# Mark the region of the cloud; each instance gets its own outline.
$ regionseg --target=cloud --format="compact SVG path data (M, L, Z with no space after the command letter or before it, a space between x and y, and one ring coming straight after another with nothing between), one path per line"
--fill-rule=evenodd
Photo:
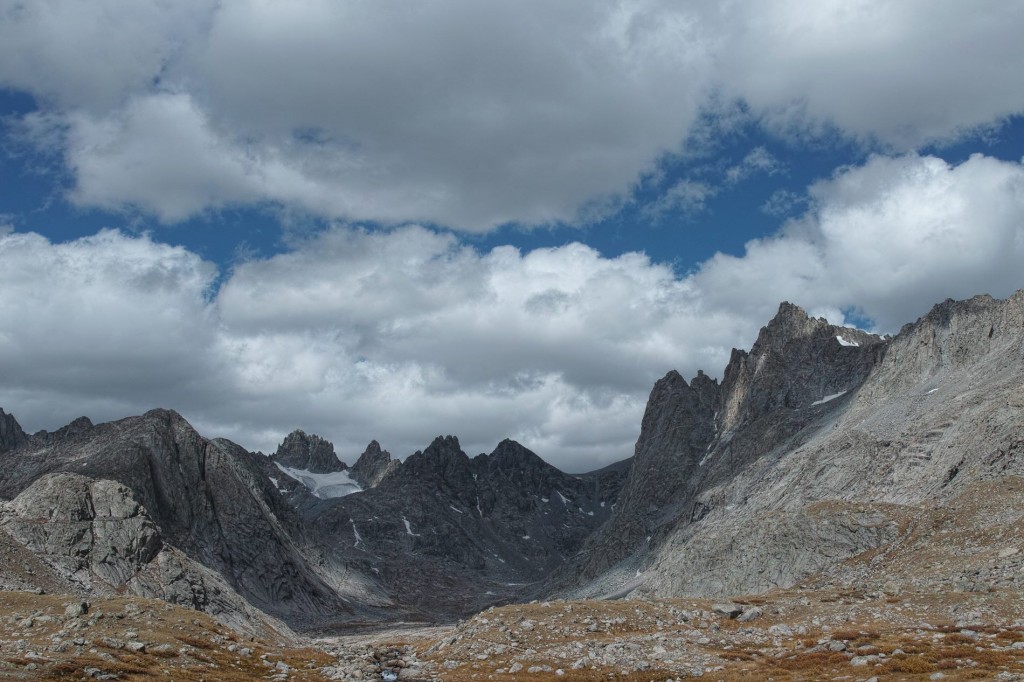
M438 433L456 433L469 453L488 451L504 436L514 437L568 471L585 470L630 455L652 382L673 367L692 377L698 368L719 376L733 347L747 348L784 299L839 323L850 308L874 320L878 331L892 332L946 297L961 298L984 292L1003 297L1022 285L1019 263L1024 262L1024 166L979 155L953 166L936 157L912 155L877 157L809 187L810 208L771 237L750 242L743 256L716 255L685 276L636 252L610 259L579 243L524 252L505 246L482 252L463 245L452 235L414 226L384 232L339 225L278 255L239 264L214 292L215 268L187 250L112 231L59 245L35 234L0 233L0 317L17 321L0 331L0 403L32 429L57 427L82 413L109 420L153 406L176 407L206 433L227 436L251 448L272 449L293 427L323 434L351 461L373 437L401 457L424 446Z
M982 292L1004 297L1024 285L1018 266L1024 256L1024 166L976 154L956 167L936 157L911 154L897 157L873 156L864 166L841 169L832 177L809 187L810 209L800 218L789 221L777 235L749 242L741 258L719 254L702 265L694 280L713 306L764 317L768 301L788 299L812 309L844 310L856 307L883 331L892 332L945 298L965 298Z
M798 208L806 206L808 198L791 190L779 189L773 192L760 208L762 212L770 216L777 217L783 217L788 215Z
M763 146L758 146L751 150L739 163L728 168L725 172L725 179L728 184L736 184L756 174L764 173L770 176L784 171L784 166Z
M266 198L266 193L261 191L259 167L253 158L224 140L186 94L162 94L130 100L117 116L94 116L80 112L70 115L66 121L67 163L79 180L69 196L76 204L117 210L125 206L144 208L168 223L183 220L196 213L247 201L253 202Z
M4 376L6 403L32 415L32 421L50 424L87 411L107 417L134 412L145 406L196 400L193 386L198 382L211 389L219 370L211 354L216 341L216 328L205 299L215 273L214 267L183 248L157 244L144 237L131 239L110 230L66 244L53 244L39 235L10 232L0 235L0 313L8 323L0 333L0 371Z
M679 213L691 215L699 213L705 210L707 200L714 197L718 193L719 189L705 182L684 179L676 182L656 200L644 206L642 212L653 220L657 220L671 213Z
M193 1L147 5L122 0L0 2L0 86L31 92L61 137L66 164L75 177L71 198L82 206L141 210L169 222L225 206L279 204L329 218L397 224L420 221L478 233L509 222L531 225L593 221L621 204L663 157L678 151L703 115L733 115L738 100L750 118L777 132L799 137L830 131L900 151L947 139L1024 111L1024 46L1015 29L1024 21L1024 5L1002 2L840 2L752 2L525 2L490 4L453 0L420 4L414 10L372 1L275 3ZM772 172L768 157L752 157L734 173Z
M1024 108L1024 76L1018 67L1024 55L1016 29L1024 19L1024 6L992 0L969 7L953 0L934 2L924 0L896 3L874 0L851 4L842 0L827 0L810 7L795 0L780 2L740 2L721 5L714 14L716 26L728 25L728 49L720 51L719 76L726 91L746 101L771 127L800 135L805 130L833 126L841 132L862 139L874 139L898 149L912 149L927 142L946 140L975 127L992 125Z
M218 4L212 0L179 0L168 3L138 3L121 0L94 0L84 3L73 0L0 0L0 82L3 86L29 92L65 110L83 109L95 113L111 111L126 95L148 89L181 54L182 48L199 40L202 28Z

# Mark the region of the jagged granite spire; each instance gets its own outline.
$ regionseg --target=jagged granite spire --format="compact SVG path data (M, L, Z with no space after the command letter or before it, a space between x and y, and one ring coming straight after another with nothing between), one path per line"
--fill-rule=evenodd
M30 439L24 432L19 424L12 414L5 413L0 407L0 453L7 452L27 443Z
M734 349L723 377L719 426L722 431L729 432L777 408L795 409L809 406L826 397L845 393L860 385L877 361L885 344L882 338L853 328L831 325L823 318L812 318L800 307L788 302L783 302L774 318L762 329L749 352Z
M364 489L375 487L391 472L400 466L400 462L392 459L389 452L382 449L378 441L372 440L350 470L350 476Z
M309 471L313 473L328 473L346 470L348 465L338 459L332 443L317 435L307 434L301 430L296 430L288 435L272 457L273 461L287 467Z

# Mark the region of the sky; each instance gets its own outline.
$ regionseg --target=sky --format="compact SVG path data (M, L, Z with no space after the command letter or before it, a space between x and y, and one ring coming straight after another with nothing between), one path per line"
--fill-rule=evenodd
M269 453L293 428L323 435L350 464L372 438L400 458L427 446L436 435L455 434L471 456L511 436L566 471L588 471L631 455L651 385L669 370L720 377L733 347L747 349L784 299L832 322L892 334L943 299L986 293L1003 298L1024 285L1024 4L1013 0L630 1L328 0L263 1L0 0L0 404L30 431L57 428L82 414L101 422L164 407L176 409L202 432Z

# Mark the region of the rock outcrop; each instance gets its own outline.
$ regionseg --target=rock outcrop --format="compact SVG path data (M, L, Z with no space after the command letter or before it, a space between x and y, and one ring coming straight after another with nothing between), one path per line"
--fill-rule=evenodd
M0 454L20 447L28 443L29 439L13 415L5 413L0 407Z
M395 599L434 616L459 616L520 595L523 585L543 578L578 550L584 539L609 516L623 479L623 468L576 476L561 472L518 443L506 439L490 455L466 456L454 436L438 437L427 448L391 465L392 471L375 486L360 493L329 501L310 514L324 542L363 572L377 575Z
M387 602L370 580L351 571L345 565L326 562L319 546L300 516L288 505L265 473L266 458L248 452L229 441L203 439L177 412L155 409L145 415L99 425L47 442L26 446L5 454L6 465L0 472L0 496L13 498L47 473L72 472L96 480L113 479L129 489L159 528L164 541L218 574L253 605L297 626L326 617L337 619L354 616L362 604L374 605Z
M165 409L101 425L82 418L59 430L26 435L11 415L0 411L0 517L0 586L104 592L130 591L245 620L251 616L242 601L300 627L329 627L354 618L453 618L499 603L536 596L724 596L811 581L821 585L869 583L871 566L913 562L934 543L946 509L969 505L979 489L1012 503L1020 493L1024 462L1024 291L1002 302L985 296L943 303L890 339L831 324L785 302L749 351L734 350L720 382L700 373L689 381L671 371L651 391L633 458L589 474L566 475L515 441L503 440L492 453L469 457L454 436L441 437L399 463L374 440L349 471L329 441L296 430L270 459L226 441L204 439L178 414ZM1013 529L1021 523L1019 504L972 511L974 525L962 545L977 554L957 569L956 586L987 570L1002 581L1016 582L1020 562ZM949 550L938 562L960 561Z
M19 544L30 551L70 585L85 594L111 595L127 593L143 597L153 597L206 612L242 631L261 633L271 624L268 619L239 595L216 573L190 559L182 552L166 544L158 527L126 486L111 480L96 480L75 474L60 473L43 476L0 510L0 527Z
M351 477L364 489L375 487L388 475L397 468L400 462L392 459L390 453L382 448L376 440L372 440L350 470Z
M717 595L760 591L791 584L870 549L885 547L897 539L904 507L938 503L974 481L1024 473L1024 435L1019 428L1024 414L1024 291L1003 302L984 296L961 302L947 301L890 340L810 318L797 307L784 303L749 352L734 351L720 385L699 374L690 384L671 372L652 391L632 467L615 514L558 573L547 587L559 595Z
M337 472L347 469L347 465L338 459L332 443L317 435L307 435L303 430L295 430L286 437L271 459L275 462L287 467L319 474Z

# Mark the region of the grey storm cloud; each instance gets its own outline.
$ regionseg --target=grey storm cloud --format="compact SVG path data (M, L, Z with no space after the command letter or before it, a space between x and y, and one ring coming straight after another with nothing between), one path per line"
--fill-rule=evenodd
M486 3L452 0L413 4L364 0L269 3L199 1L152 4L125 0L4 2L0 6L0 85L36 94L43 108L26 127L41 145L59 136L63 162L75 180L69 197L81 206L141 210L170 223L225 206L279 204L331 218L392 224L421 221L479 233L509 222L531 225L586 221L621 203L663 154L675 152L714 102L744 102L762 123L784 134L800 136L829 129L900 152L998 122L1024 108L1024 45L1017 34L1024 17L1021 3L935 1L885 2L661 2L656 0Z

